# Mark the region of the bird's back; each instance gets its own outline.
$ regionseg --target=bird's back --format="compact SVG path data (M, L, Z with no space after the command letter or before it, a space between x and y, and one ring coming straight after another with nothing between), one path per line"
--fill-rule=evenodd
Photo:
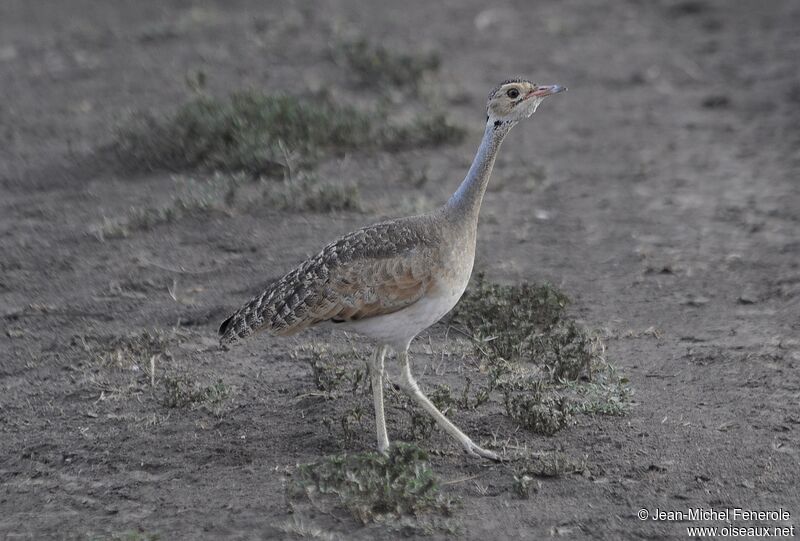
M415 303L425 296L436 281L436 270L441 264L441 231L438 217L434 214L387 221L360 229L340 238L269 286L222 323L219 330L221 344L230 343L262 330L278 335L290 335L321 322L348 323L394 313Z

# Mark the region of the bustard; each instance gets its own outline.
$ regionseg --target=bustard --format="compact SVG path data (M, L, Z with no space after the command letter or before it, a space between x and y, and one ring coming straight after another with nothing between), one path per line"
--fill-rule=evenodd
M320 252L269 286L222 323L219 329L221 345L229 344L263 329L278 336L291 335L314 325L330 322L372 339L377 346L370 362L370 371L376 422L378 451L385 452L389 445L385 422L383 392L384 357L390 347L398 354L401 371L399 386L471 455L500 460L496 454L479 446L444 416L422 392L410 371L408 349L415 336L436 322L452 309L465 291L473 268L479 210L501 142L513 126L534 113L543 99L566 89L558 85L538 85L526 80L507 80L493 89L488 98L486 127L479 149L465 178L458 189L444 205L431 213L386 221L357 230L329 244Z

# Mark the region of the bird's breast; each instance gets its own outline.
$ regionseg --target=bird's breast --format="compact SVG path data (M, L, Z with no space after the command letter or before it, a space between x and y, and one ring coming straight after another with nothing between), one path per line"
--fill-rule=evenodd
M445 244L441 253L441 259L438 283L438 287L442 289L441 294L448 297L455 295L457 301L465 290L470 278L474 263L475 249L475 234L466 234L458 236Z

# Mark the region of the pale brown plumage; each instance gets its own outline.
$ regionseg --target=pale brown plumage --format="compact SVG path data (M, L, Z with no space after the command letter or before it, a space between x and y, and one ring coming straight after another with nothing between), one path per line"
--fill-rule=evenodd
M408 349L415 336L438 321L456 304L466 288L473 267L479 210L501 142L512 127L535 111L542 99L565 89L557 85L541 86L524 79L505 81L491 92L487 104L487 116L483 139L465 179L447 203L429 214L384 222L355 231L326 246L318 255L307 260L277 281L223 322L219 330L221 344L228 344L262 329L277 335L289 335L323 322L341 323L344 327L374 340L378 346L369 367L374 401L378 449L383 452L390 446L385 421L383 397L384 358L389 347L396 351L401 370L398 385L471 455L498 460L497 454L478 445L445 417L420 389L410 370Z
M307 260L272 284L223 322L219 329L221 344L228 344L262 330L283 336L294 334L313 325L327 321L336 323L354 321L395 312L413 304L425 295L434 282L433 274L439 257L438 242L439 237L431 217L413 217L376 224L353 232L329 244L316 256Z

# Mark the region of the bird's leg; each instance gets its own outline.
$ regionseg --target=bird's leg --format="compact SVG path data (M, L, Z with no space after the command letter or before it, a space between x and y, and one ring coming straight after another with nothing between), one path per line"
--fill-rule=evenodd
M406 350L398 354L401 366L400 386L413 400L430 414L441 428L442 428L463 446L467 454L474 456L479 456L500 462L498 455L491 451L483 449L476 444L465 434L442 414L436 407L422 392L410 371L408 355L408 351Z
M383 388L384 359L387 349L386 345L380 345L375 351L370 366L371 383L373 392L375 415L375 419L377 430L377 444L379 452L384 453L388 450L389 444L386 428L384 411Z

